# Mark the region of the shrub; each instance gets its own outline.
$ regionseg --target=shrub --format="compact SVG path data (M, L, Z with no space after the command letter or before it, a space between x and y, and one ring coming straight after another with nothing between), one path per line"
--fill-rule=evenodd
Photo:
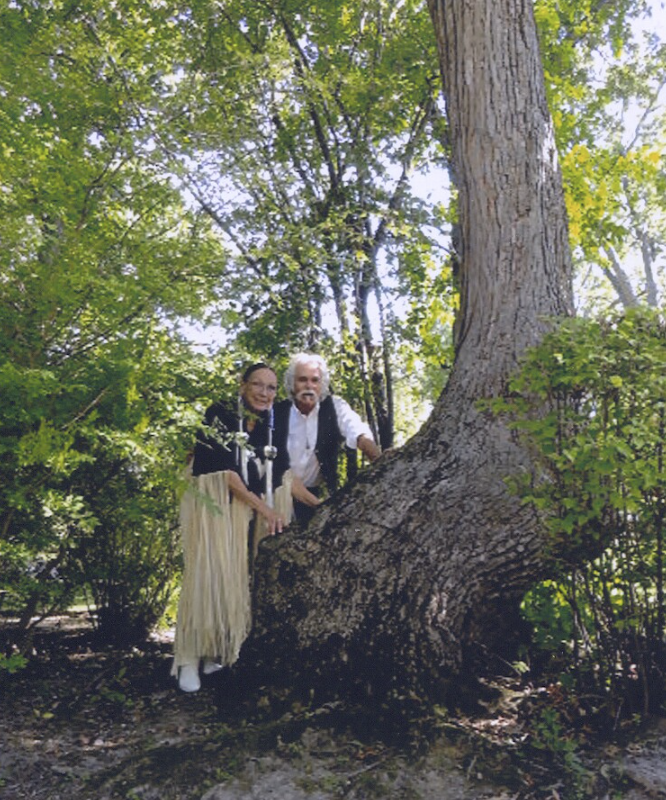
M666 326L660 314L643 308L600 321L567 320L529 355L512 385L510 398L497 404L536 452L540 472L512 482L513 488L540 511L547 525L552 575L526 595L522 609L533 626L534 642L543 650L567 654L569 678L579 687L605 693L616 710L629 713L653 711L663 702L666 659L664 645L664 532L666 504L666 468L663 460L666 409Z

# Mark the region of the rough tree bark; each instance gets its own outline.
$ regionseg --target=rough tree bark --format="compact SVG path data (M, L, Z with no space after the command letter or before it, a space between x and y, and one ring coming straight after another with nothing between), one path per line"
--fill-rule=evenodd
M459 674L477 645L492 647L506 635L507 611L543 566L541 531L532 513L507 493L502 477L530 467L529 457L500 422L477 408L476 400L502 394L523 350L540 339L553 316L571 313L570 264L564 203L552 126L547 104L531 0L428 0L440 54L457 179L463 250L461 257L461 313L456 359L450 380L429 421L401 450L383 457L322 508L306 531L293 531L265 543L258 561L254 590L254 629L241 655L240 669L260 665L275 678L320 677L329 687L354 685L389 696L411 692L434 698L447 680Z

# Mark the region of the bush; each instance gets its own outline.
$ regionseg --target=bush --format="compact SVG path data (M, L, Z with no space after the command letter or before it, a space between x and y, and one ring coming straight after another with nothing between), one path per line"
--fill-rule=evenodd
M654 712L663 702L666 655L664 647L664 533L666 505L666 468L664 462L664 437L666 426L666 325L658 313L642 308L602 321L568 320L527 356L521 371L511 385L511 398L497 405L536 451L541 472L513 482L513 488L540 511L547 525L552 575L527 595L522 609L533 626L535 645L552 653L567 654L567 676L578 688L598 692L610 700L615 713Z
M203 385L210 371L204 360L197 360L186 346L160 332L147 334L145 339L120 340L98 348L91 359L62 364L58 369L34 370L6 362L0 365L0 388L7 399L0 412L0 589L3 593L3 614L18 619L17 630L26 632L40 620L86 597L94 611L94 620L104 638L119 644L136 642L160 617L179 574L179 549L177 535L179 472L200 416L189 400Z

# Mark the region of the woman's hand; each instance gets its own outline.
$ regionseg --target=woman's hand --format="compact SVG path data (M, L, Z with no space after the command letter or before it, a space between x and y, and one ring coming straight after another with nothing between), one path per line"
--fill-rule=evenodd
M277 533L281 533L285 525L284 519L273 509L254 493L249 491L238 474L233 471L228 472L229 480L229 487L233 495L245 503L263 518L266 522L268 535L274 535Z
M272 536L277 533L281 533L285 525L283 518L273 509L264 503L262 503L262 508L257 509L259 514L266 520L267 533Z

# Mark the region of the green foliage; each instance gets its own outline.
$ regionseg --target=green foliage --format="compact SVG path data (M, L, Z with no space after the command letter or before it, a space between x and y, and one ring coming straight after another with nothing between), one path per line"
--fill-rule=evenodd
M666 425L666 324L658 313L639 309L601 321L568 320L527 356L521 372L511 384L511 397L495 407L508 415L536 453L540 470L513 483L525 503L532 503L547 524L549 557L554 569L553 577L532 590L524 602L525 615L534 625L536 644L551 651L572 653L577 684L609 692L614 703L624 703L625 711L646 711L663 701L661 676L666 665L664 646L664 541L666 513L666 467L663 456Z
M21 382L10 384L11 392L22 398L19 406L5 407L2 416L2 520L4 534L0 546L3 561L2 588L7 590L6 608L20 614L41 614L66 606L86 586L97 610L97 621L111 639L127 641L144 634L160 615L178 571L177 511L179 482L178 465L183 463L200 415L187 398L196 392L192 382L198 376L205 381L206 372L197 365L190 351L160 333L121 346L122 358L115 346L94 350L94 358L77 368L75 381L64 364L56 372L60 383L32 401L23 391ZM11 418L12 407L20 417L20 424Z
M19 671L25 667L27 663L27 659L22 655L18 653L13 653L8 656L0 652L0 673L4 671L10 674L13 674Z
M435 43L426 6L421 0L318 3L193 2L43 3L15 0L0 12L4 47L0 70L0 286L0 556L8 609L27 619L71 602L83 587L112 627L139 631L154 619L177 572L174 518L181 465L202 405L230 389L239 364L252 357L269 358L280 370L292 349L317 348L330 359L337 386L378 428L381 415L406 438L441 391L452 357L451 324L456 302L452 262L441 257L433 230L447 233L456 221L455 208L419 198L410 177L446 167L446 137ZM542 1L536 7L567 183L574 244L591 260L598 237L620 249L629 225L613 216L623 208L619 190L652 215L664 195L658 129L632 154L619 154L611 139L606 151L589 155L600 130L611 130L609 102L638 96L647 104L664 55L654 48L639 70L619 61L599 93L588 87L593 52L609 43L615 56L627 48L630 13L643 5L624 2L596 10L591 3ZM220 326L225 349L214 359L196 356L173 331L190 319ZM611 473L586 481L588 529L614 492ZM588 445L587 464L612 460L616 439ZM570 537L583 512L582 503L563 512L559 539ZM637 482L627 481L628 513ZM383 381L384 394L370 389L373 378ZM373 307L379 320L379 333L370 329Z
M565 763L575 759L576 744L569 736L565 735L565 728L556 709L549 707L544 709L534 727L534 733L532 743L535 747L564 757Z
M434 203L417 198L411 175L444 162L440 138L433 135L440 86L434 36L425 4L416 0L396 6L384 0L276 6L237 0L220 7L203 3L193 10L193 24L182 31L194 58L187 78L177 83L171 104L186 111L187 142L180 140L183 156L176 173L215 223L218 236L235 251L221 285L235 348L262 353L279 366L287 351L314 348L342 364L334 364L337 390L357 400L370 418L382 415L369 387L372 374L382 374L389 405L393 389L385 359L395 359L396 307L409 307L415 283L401 276L407 262L418 257L434 262L435 244L426 224L435 226Z
M420 247L410 247L401 267L401 278L406 286L405 295L412 298L409 311L403 324L398 324L397 340L401 342L396 359L396 371L399 391L397 402L401 404L397 429L405 434L414 432L414 421L423 422L423 417L414 419L414 410L432 406L442 392L454 360L453 343L453 326L458 303L450 266L441 264Z
M19 616L22 626L85 595L95 607L97 621L113 639L138 635L160 614L179 571L176 520L179 474L203 405L231 388L241 362L260 356L284 366L288 348L318 346L330 357L339 390L360 408L374 408L367 380L390 356L390 339L369 355L366 323L369 298L380 291L376 259L381 246L397 254L406 242L425 241L417 223L426 217L424 206L409 196L395 169L424 167L441 151L426 135L439 83L434 42L426 9L420 2L403 4L399 15L390 3L335 4L309 11L287 4L279 8L238 0L224 5L197 0L186 7L171 3L35 3L18 0L0 12L4 46L0 74L0 239L0 394L0 588L6 591L4 611ZM211 359L196 355L174 331L188 319L219 325L235 345ZM321 308L332 299L342 346L325 332Z
M604 309L618 300L625 308L644 303L657 307L666 289L663 279L663 245L666 240L666 212L663 188L663 155L666 136L666 116L661 98L666 57L663 39L649 15L652 4L630 0L599 6L589 2L566 2L539 0L534 9L539 27L545 75L560 153L570 229L570 239L575 261L580 305L587 309Z
M18 616L22 625L69 604L85 587L97 604L98 620L108 619L113 636L120 620L128 637L155 621L176 573L174 527L178 473L200 414L192 401L208 393L209 365L171 331L173 321L199 314L202 305L215 299L215 279L224 266L224 254L212 237L210 222L187 206L157 152L148 111L166 90L157 76L172 67L179 40L169 40L170 12L164 5L129 3L113 8L99 2L75 7L15 2L0 13L4 45L0 75L3 103L0 113L0 286L0 541L0 588L6 591L3 610Z
M134 703L132 699L129 695L130 683L129 679L126 675L126 667L121 667L117 673L107 680L97 686L97 691L90 698L91 702L97 704L107 706L114 706L129 709L133 707Z

